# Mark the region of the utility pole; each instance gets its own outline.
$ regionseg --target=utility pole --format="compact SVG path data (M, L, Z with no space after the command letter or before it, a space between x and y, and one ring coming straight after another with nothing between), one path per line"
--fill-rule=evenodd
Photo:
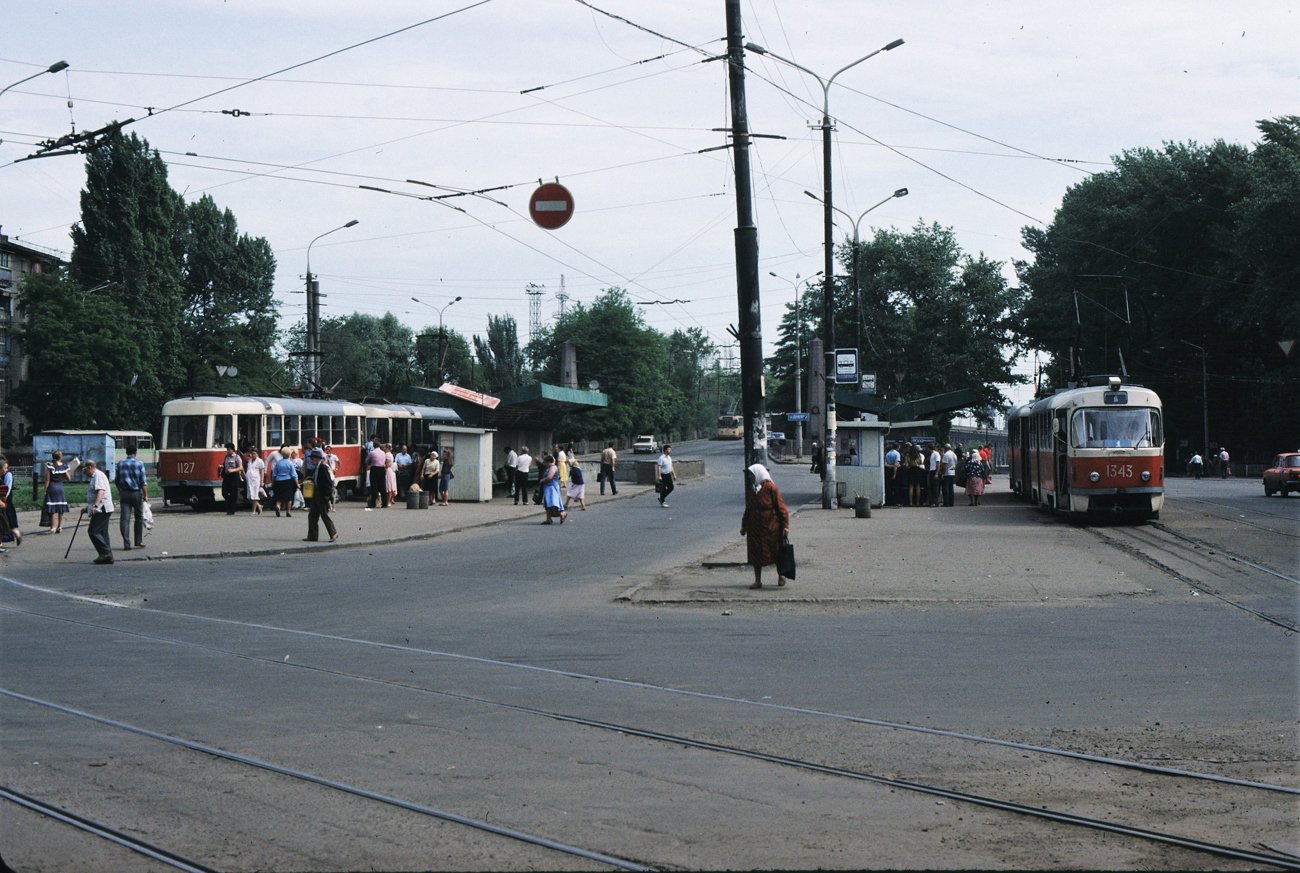
M734 334L740 345L742 402L746 468L754 463L767 465L767 422L762 378L763 371L758 264L757 228L754 224L749 146L750 138L747 115L744 72L744 49L740 0L726 0L728 69L736 184L737 222L735 233L738 312L738 329Z

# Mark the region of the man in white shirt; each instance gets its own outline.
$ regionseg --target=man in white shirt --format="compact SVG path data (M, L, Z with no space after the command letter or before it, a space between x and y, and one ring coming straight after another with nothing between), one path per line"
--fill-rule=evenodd
M108 532L111 515L114 510L108 478L93 459L88 459L84 463L85 474L87 478L87 505L83 512L89 513L88 535L98 554L94 564L110 564L114 563L110 536Z
M901 455L893 442L887 444L888 448L884 456L885 478L885 506L896 506L900 504L898 495L900 479L901 461Z
M670 445L665 444L659 457L656 462L659 479L659 503L662 508L668 508L667 497L674 490L675 474Z
M514 497L516 493L516 484L517 454L511 446L505 446L505 463L503 468L508 487L508 496Z
M941 457L941 472L942 476L941 485L943 497L943 506L948 507L954 506L955 480L957 461L957 457L950 444L945 444L943 453Z
M515 469L516 482L515 489L515 505L519 504L521 500L526 508L529 504L528 485L528 477L532 459L527 446L521 446L517 454Z
M937 507L939 503L941 455L936 444L932 444L927 454L927 487L930 507Z

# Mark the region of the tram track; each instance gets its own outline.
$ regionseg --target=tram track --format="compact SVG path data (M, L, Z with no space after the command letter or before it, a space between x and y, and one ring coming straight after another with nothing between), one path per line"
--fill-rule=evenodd
M928 795L1061 824L1107 832L1252 863L1300 870L1300 860L1113 821L923 782L764 751L630 724L435 689L301 663L288 664L269 658L223 648L30 612L37 617L86 625L175 645L187 646L273 665L325 673L350 680L375 683L408 692L450 697L601 731L725 755ZM631 688L686 694L693 697L768 708L801 715L836 718L847 721L907 730L916 728L837 714L707 694L545 668L368 641L340 638L281 628L275 630L445 657L456 657L473 662L590 679ZM1195 781L1226 783L1251 790L1296 795L1297 789L1096 756L1090 756L921 727L918 732L971 742L996 744L1079 759L1084 763L1136 769L1160 776L1174 776ZM0 694L115 727L250 766L265 766L279 773L330 787L336 787L322 777L249 759L175 737L125 724L0 688ZM389 803L392 799L363 792L357 795ZM609 861L622 869L651 869L639 866L625 866Z
M1195 590L1267 623L1293 633L1300 632L1300 627L1293 615L1274 614L1294 602L1293 597L1284 599L1284 605L1277 610L1255 609L1245 600L1275 593L1278 584L1300 585L1300 579L1275 570L1224 549L1220 546L1158 524L1153 527L1089 527L1088 532L1104 543L1136 558Z

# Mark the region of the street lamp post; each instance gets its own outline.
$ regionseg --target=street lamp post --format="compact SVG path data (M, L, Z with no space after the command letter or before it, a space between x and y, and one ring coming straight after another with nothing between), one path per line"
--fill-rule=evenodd
M437 310L439 314L439 368L438 375L440 380L445 379L445 363L446 345L443 324L443 314L447 308L461 300L463 296L459 295L441 307L436 307L414 296L409 299L413 301Z
M834 322L833 280L834 275L832 181L832 125L829 113L829 89L837 76L883 51L890 51L905 43L901 38L896 40L844 66L825 79L813 71L793 61L776 54L754 43L745 43L747 49L761 55L765 55L810 75L818 81L823 91L823 112L821 128L823 139L824 266L824 286L823 329L826 355L833 361L836 348ZM837 449L834 366L826 366L825 430L823 448L823 509L835 508L837 494L835 462Z
M61 60L51 65L46 69L13 83L0 90L0 96L12 88L18 85L26 82L48 73L57 73L69 67L68 62Z
M319 283L311 271L310 260L311 247L320 239L337 231L355 226L360 222L354 219L319 235L310 242L307 248L306 292L307 296L307 362L308 392L314 396L319 393L321 377L320 331L320 302Z
M862 327L862 309L860 301L860 286L858 270L859 226L862 219L870 212L893 199L907 196L909 192L907 188L899 188L886 198L866 209L855 219L848 213L837 207L831 207L836 211L850 220L853 228L853 241L851 269L852 273L856 324L855 331L855 346L861 351L863 334ZM812 192L805 190L804 194L821 203L822 199Z
M1201 353L1202 361L1202 390L1203 412L1203 439L1202 450L1207 458L1211 450L1208 438L1208 400L1207 353L1206 348L1181 338L1179 341L1196 349Z
M774 272L769 272L770 276L790 282L794 291L795 311L796 344L795 353L795 381L794 386L795 398L795 411L801 415L803 411L802 400L802 367L801 312L799 302L799 285L809 283L823 272L819 271L801 282L797 272L794 280L786 279ZM801 417L796 423L795 434L795 453L797 458L803 458L803 422Z

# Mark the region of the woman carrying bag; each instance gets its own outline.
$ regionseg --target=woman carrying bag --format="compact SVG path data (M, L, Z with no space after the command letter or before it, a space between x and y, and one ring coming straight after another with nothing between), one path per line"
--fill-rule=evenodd
M747 536L747 561L754 569L754 581L749 587L754 590L762 588L762 567L777 564L783 548L787 548L790 525L789 512L766 467L756 463L744 471L749 488L746 493L746 505L740 530L742 536ZM778 566L778 586L785 586L787 578Z

